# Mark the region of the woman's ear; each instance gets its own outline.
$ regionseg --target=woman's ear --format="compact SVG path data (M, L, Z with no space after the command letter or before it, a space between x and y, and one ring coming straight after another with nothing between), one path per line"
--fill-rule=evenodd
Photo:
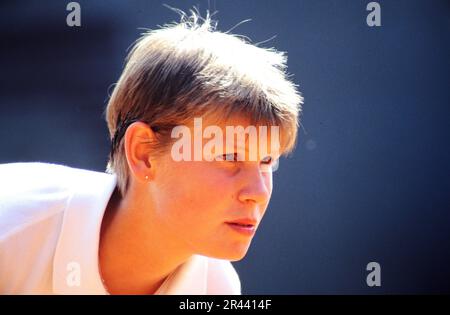
M131 124L127 129L124 136L124 149L128 165L133 177L142 182L150 180L154 177L154 165L151 159L151 150L149 144L156 141L156 136L154 132L146 123L138 121Z

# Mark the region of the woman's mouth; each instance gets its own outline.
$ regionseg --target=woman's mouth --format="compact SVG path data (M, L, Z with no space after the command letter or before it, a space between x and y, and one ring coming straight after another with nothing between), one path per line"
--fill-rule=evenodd
M254 234L256 230L256 226L252 224L248 224L233 222L227 222L227 225L231 227L233 230L245 235L250 236Z

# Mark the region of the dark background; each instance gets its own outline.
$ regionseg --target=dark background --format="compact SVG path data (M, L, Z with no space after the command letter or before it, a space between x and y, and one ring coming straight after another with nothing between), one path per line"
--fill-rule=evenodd
M201 12L218 10L219 30L226 31L247 17L253 20L236 28L233 33L244 34L257 43L278 35L263 46L289 52L288 66L305 99L298 145L292 157L281 161L280 169L274 174L275 188L269 209L245 259L234 264L240 273L244 294L313 294L450 293L450 151L449 146L450 124L449 58L450 1L380 1L382 27L368 27L366 5L371 1L221 1L105 1L81 1L81 27L67 27L67 1L54 1L0 1L1 51L0 58L0 163L23 161L42 161L101 171L105 169L109 146L106 124L102 115L112 86L120 75L127 49L140 34L139 27L153 28L178 19L176 14L164 7L163 3L185 10L197 5ZM366 265L373 260L381 264L381 287L371 288L366 285Z

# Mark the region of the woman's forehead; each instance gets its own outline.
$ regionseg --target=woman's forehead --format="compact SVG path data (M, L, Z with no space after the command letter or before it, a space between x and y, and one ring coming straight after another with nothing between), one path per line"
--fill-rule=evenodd
M232 113L228 115L223 114L220 110L216 112L201 116L204 126L217 126L224 127L231 126L229 127L238 126L248 127L251 126L257 127L264 126L276 126L276 124L272 124L267 120L262 119L258 120L253 119L250 114L240 113Z

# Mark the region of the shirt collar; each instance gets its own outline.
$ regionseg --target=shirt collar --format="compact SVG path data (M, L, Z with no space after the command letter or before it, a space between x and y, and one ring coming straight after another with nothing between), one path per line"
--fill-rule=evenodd
M208 261L207 257L199 255L194 255L175 270L165 281L155 293L157 295L205 295L207 292L207 283Z
M58 294L106 294L100 275L98 266L98 253L101 223L108 202L117 184L117 179L116 175L84 170L79 170L80 173L72 177L73 189L72 196L64 213L61 231L54 256L53 285L54 292Z

